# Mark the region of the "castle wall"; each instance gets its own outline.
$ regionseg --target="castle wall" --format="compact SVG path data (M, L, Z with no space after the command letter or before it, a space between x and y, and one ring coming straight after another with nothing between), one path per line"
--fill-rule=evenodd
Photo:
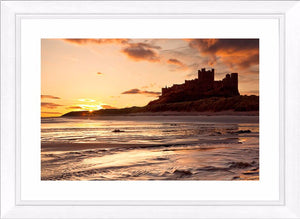
M214 81L214 86L213 87L216 91L216 89L220 89L223 85L223 82L221 81Z
M238 86L238 73L234 73L228 74L226 76L223 80L219 81L214 81L214 69L210 70L205 70L205 68L200 69L202 70L198 70L198 78L191 80L185 80L185 84L175 84L171 87L167 88L168 87L162 88L162 93L161 97L169 95L180 95L185 97L185 99L197 99L206 97L211 96L232 96L239 95Z

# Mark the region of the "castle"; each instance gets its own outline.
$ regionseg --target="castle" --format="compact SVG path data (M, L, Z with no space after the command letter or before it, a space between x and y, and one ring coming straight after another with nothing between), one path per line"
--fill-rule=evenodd
M196 100L211 97L227 97L236 96L240 95L238 89L238 73L226 74L225 78L219 81L214 81L214 76L215 72L214 69L208 70L204 68L198 71L198 78L191 80L185 80L185 83L181 84L174 84L173 86L169 87L162 88L162 93L158 100L153 101L150 103L163 103L178 102Z

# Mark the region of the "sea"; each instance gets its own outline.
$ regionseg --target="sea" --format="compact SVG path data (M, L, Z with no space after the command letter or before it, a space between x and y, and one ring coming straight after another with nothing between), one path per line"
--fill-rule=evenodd
M98 180L259 180L259 116L214 115L210 116L198 115L194 116L182 115L174 116L109 116L85 118L54 117L41 119L41 180L91 181Z

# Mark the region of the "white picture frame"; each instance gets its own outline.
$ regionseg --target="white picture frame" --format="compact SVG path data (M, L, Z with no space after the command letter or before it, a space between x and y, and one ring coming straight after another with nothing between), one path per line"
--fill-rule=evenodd
M300 66L299 62L300 52L300 1L294 1L92 1L88 2L82 1L1 1L1 218L300 218L300 150L298 146L300 141L300 91L298 87L300 83ZM21 66L20 35L22 20L35 18L46 19L60 19L71 18L87 19L92 17L111 18L152 18L163 17L171 19L176 18L193 18L197 19L210 18L236 19L240 18L255 19L274 19L278 21L279 27L278 36L280 40L279 51L280 90L278 98L280 102L280 122L279 187L280 198L276 201L244 201L219 200L195 201L156 201L146 202L142 200L128 201L114 200L97 202L80 200L66 201L45 200L41 201L22 201L20 197L21 185L20 178L21 173L20 162L22 150L20 139L20 119L21 105L20 92L21 88L20 75Z

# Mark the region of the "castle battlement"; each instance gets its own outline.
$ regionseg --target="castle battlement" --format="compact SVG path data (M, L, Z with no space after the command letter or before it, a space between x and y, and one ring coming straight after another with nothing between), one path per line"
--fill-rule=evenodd
M214 80L215 73L215 69L206 70L205 68L200 69L202 70L198 70L198 78L190 80L185 80L184 84L174 84L173 86L169 87L162 88L162 94L157 101L159 102L164 99L169 101L163 101L166 102L172 102L189 100L193 100L216 96L222 96L227 97L232 96L236 96L240 95L238 89L238 73L234 73L228 74L221 80L217 81Z

